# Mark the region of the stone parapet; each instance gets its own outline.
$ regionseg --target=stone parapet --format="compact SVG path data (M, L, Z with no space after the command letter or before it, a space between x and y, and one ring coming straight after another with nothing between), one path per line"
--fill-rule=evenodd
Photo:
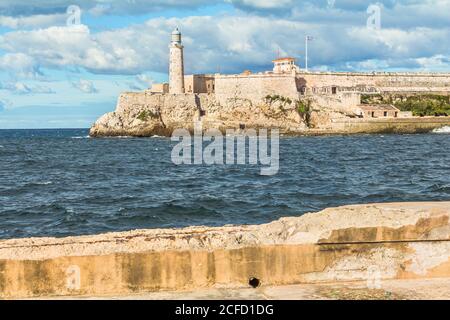
M358 205L327 209L319 213L306 214L298 218L284 218L269 224L257 226L230 226L217 228L195 227L184 229L146 230L59 239L52 238L0 240L0 296L4 298L31 297L59 295L115 295L166 290L193 290L212 287L247 287L250 279L257 279L261 285L279 285L303 283L368 280L375 274L380 279L417 279L440 277L450 277L450 202L405 203Z

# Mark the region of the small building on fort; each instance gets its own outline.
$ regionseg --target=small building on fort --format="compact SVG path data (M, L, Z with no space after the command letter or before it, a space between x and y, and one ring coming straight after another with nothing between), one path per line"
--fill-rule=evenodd
M153 84L151 88L148 90L152 93L156 93L163 94L169 93L169 84L167 83L155 83L157 84Z
M392 105L362 105L358 106L357 114L363 118L398 118L400 113L400 110Z
M211 94L215 92L215 75L200 74L198 75L187 75L184 77L185 89L185 93L204 93Z
M290 73L296 74L302 71L300 69L295 63L296 59L291 57L287 57L285 58L281 58L274 60L273 61L274 64L273 73L277 74Z

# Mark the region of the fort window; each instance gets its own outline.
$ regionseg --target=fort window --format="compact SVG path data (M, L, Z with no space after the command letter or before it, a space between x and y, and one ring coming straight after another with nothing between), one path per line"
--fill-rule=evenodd
M384 117L387 117L388 116L388 112L386 110L384 113Z
M398 116L398 112L395 112L395 116L397 119Z
M332 94L337 94L337 87L332 87Z
M375 112L372 112L371 115L372 118L376 117L375 116Z

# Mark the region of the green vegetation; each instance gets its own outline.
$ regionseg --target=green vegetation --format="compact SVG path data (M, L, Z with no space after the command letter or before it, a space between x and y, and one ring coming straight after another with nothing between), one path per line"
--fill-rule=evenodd
M155 119L159 118L159 115L150 111L145 111L147 110L143 111L142 111L138 114L137 119L138 119L145 122L149 120L150 119Z
M393 104L398 108L403 111L412 111L415 116L450 116L450 96L430 95L425 95L423 96L417 96L409 97L404 101L400 101Z
M303 120L309 129L312 127L312 120L311 122L312 112L311 101L307 100L308 101L295 101L296 110ZM275 102L281 102L280 110L284 113L286 111L283 106L291 105L295 102L292 99L278 95L267 95L265 98L267 104L271 104Z
M362 94L361 97L361 103L364 104L377 104L386 103L390 103L392 102L384 101L384 97L380 94Z
M312 112L311 103L308 99L308 101L298 101L297 104L297 110L299 114L306 124L309 129L311 126L311 114Z
M374 95L366 94L362 96L361 100L363 104L391 104L393 105L402 111L412 111L414 116L450 116L450 96L431 94L425 94L409 96L395 95L388 95L384 96L380 94Z
M289 98L284 97L279 95L267 95L265 98L267 103L273 103L278 101L283 103L286 104L292 104L292 100Z

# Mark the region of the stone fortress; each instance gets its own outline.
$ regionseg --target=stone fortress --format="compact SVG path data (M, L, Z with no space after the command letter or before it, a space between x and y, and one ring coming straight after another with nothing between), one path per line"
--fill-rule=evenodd
M402 73L384 72L362 73L336 72L309 72L298 67L294 58L287 57L274 60L274 68L270 71L255 73L247 70L240 74L206 74L184 75L184 49L181 33L178 28L171 33L169 83L155 84L149 89L143 92L134 92L123 93L119 98L116 112L105 115L96 122L90 131L92 136L115 135L147 136L156 134L169 135L176 128L192 128L194 121L202 120L205 129L212 128L280 128L284 133L301 134L362 133L385 132L421 132L430 130L450 123L449 118L414 118L411 112L402 112L391 104L361 104L361 95L378 95L404 98L413 95L429 94L450 95L450 73Z

